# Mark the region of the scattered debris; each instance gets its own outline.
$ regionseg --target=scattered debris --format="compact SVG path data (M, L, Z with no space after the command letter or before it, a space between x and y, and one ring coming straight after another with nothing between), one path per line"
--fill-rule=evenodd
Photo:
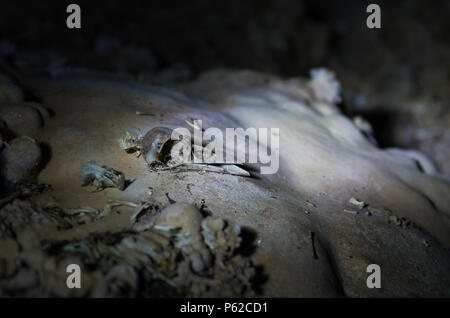
M112 209L113 208L119 206L125 206L132 207L137 209L139 205L139 204L129 201L119 200L113 199L109 199L107 202L107 203L100 213L99 212L98 218L102 218L110 214Z
M305 203L314 208L317 208L317 205L314 203L308 200L305 200Z
M403 217L394 216L390 216L388 219L388 223L395 224L393 225L399 226L403 226L408 227L413 224L410 221Z
M112 187L117 188L123 191L125 188L125 177L121 172L117 171L112 168L108 168L99 165L93 161L89 161L83 166L81 176L82 186L91 185L97 187L97 189L103 190L105 188Z
M390 216L388 219L388 223L390 223L394 224L398 226L401 226L402 222L401 222L400 218L399 218L396 216Z
M379 208L368 207L368 210L373 214L379 214L383 213L382 210L378 209Z
M103 211L111 210L113 206L123 205L135 208L130 229L116 232L90 232L77 231L75 237L66 236L67 230L85 223L98 221L97 213L102 211L89 207L71 209L59 207L56 202L46 202L47 192L45 187L29 187L28 191L33 199L24 199L20 196L0 209L0 238L11 247L11 251L0 256L0 296L45 297L244 297L255 296L254 278L256 271L249 256L241 255L238 251L242 239L240 227L235 223L219 218L204 215L192 205L179 203L169 205L160 212L148 202L139 203L117 200L109 200ZM66 265L75 263L79 264L83 272L83 288L73 290L66 287Z
M186 186L186 188L190 195L193 195L191 190L193 185L195 184L188 183Z
M150 203L146 202L139 204L136 208L130 219L130 223L133 224L134 224L139 216L144 212L153 207Z
M353 205L356 206L361 209L365 207L366 205L364 201L361 201L353 197L351 198L350 198L348 202Z
M198 207L202 214L205 215L212 215L211 211L209 210L207 204L206 206L206 202L205 199L201 199L200 202L199 207ZM236 214L236 211L235 212Z
M169 197L169 193L165 193L166 196L170 204L176 203L177 202Z

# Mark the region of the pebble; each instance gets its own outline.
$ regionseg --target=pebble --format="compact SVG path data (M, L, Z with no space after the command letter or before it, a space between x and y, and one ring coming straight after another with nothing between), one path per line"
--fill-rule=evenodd
M37 129L43 125L43 120L49 116L45 109L40 105L36 103L22 103L18 104L12 104L2 105L0 112L0 120L4 121L9 129L15 136L19 136L32 135L37 131Z

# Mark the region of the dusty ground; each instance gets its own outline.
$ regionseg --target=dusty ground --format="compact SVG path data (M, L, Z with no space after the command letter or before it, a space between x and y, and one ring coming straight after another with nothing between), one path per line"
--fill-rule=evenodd
M378 149L349 118L342 116L333 103L321 101L306 79L284 80L260 73L217 70L205 73L196 80L181 84L154 86L91 72L65 72L51 76L32 77L24 76L20 79L31 94L26 100L38 100L50 113L41 110L38 119L25 115L22 98L10 81L2 86L6 97L2 105L2 118L15 135L27 135L39 141L41 146L41 170L37 178L40 183L52 185L52 191L32 191L31 197L8 201L1 211L4 218L0 251L3 266L0 286L4 295L62 295L117 296L118 292L93 287L110 275L130 271L140 274L153 263L144 262L125 270L106 266L93 267L84 254L68 255L80 261L88 274L87 288L71 295L57 279L63 279L67 258L59 259L55 250L75 240L88 239L88 234L119 235L131 230L139 237L153 230L137 230L129 221L135 208L117 206L104 218L69 219L67 227L56 228L48 216L48 194L55 198L53 206L76 209L87 206L101 211L110 198L138 203L147 202L156 208L143 214L138 223L157 218L172 201L191 204L215 217L240 224L242 243L238 260L223 259L233 264L230 280L224 280L223 289L233 295L255 295L281 297L309 297L450 296L450 290L449 181L447 177L436 172L431 163L418 153ZM187 127L186 118L202 118L204 127L280 127L280 171L274 175L260 175L258 167L252 167L252 178L207 172L150 171L145 161L120 149L118 141L127 129L139 129L145 132L154 126ZM81 185L80 174L83 165L91 160L122 172L131 182L124 191L109 188L99 192ZM186 295L220 295L217 290L202 290L208 283L186 280L180 283ZM374 262L382 268L382 289L368 289L366 267ZM121 274L132 295L159 296L144 292L146 287L136 287L129 280L136 276ZM177 247L177 240L161 250L174 250L188 258L193 254ZM202 273L178 270L174 277L202 277ZM361 210L348 202L353 196L367 205ZM147 287L161 282L155 272L151 272ZM55 285L47 284L49 272L58 273ZM160 295L177 295L163 284ZM41 208L42 222L35 221L35 207ZM49 265L37 265L54 258L52 270L45 270ZM103 259L108 252L100 249L97 261ZM149 112L155 116L137 116L136 111ZM15 121L6 116L12 112L17 115ZM15 214L25 216L15 222ZM22 266L32 269L23 274Z

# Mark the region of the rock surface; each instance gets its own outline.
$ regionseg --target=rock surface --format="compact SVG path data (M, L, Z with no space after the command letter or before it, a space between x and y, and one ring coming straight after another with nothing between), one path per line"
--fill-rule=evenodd
M161 207L169 206L170 200L190 205L177 206L182 210L196 211L189 207L203 205L213 216L241 224L244 245L239 248L255 265L262 267L265 279L261 279L261 295L278 297L319 297L342 296L362 297L403 296L450 296L450 252L450 181L430 168L423 169L412 163L407 153L385 151L374 146L351 120L340 114L335 105L317 99L303 80L285 80L259 73L218 70L203 74L196 81L170 88L146 85L96 76L67 74L52 78L24 79L27 85L55 115L32 136L50 146L52 157L39 176L39 181L53 186L52 194L61 206L75 208L86 206L101 209L109 198L134 202L148 202ZM259 175L259 165L248 166L256 171L253 178L205 172L168 170L156 172L150 171L144 160L121 150L118 140L129 129L138 129L144 133L153 127L162 126L172 128L187 127L186 118L202 118L204 128L216 127L222 130L228 127L279 128L280 170L274 175ZM134 181L123 191L109 188L95 194L80 186L79 174L85 162L92 160L115 168ZM57 231L51 239L82 239L93 233L119 232L129 228L129 217L134 213L129 208L120 207L101 220L79 225L64 231ZM383 289L368 289L366 285L366 267L374 263L380 265L383 272ZM122 278L133 269L121 266L110 274ZM351 197L365 203L365 208L357 209L348 202ZM389 221L393 215L410 222L393 223ZM137 116L136 111L151 113L156 116ZM201 272L207 265L207 261L195 267ZM133 285L135 274L130 273L128 283ZM172 209L173 205L160 213L161 218ZM199 221L190 225L200 228ZM203 246L198 253L204 258Z

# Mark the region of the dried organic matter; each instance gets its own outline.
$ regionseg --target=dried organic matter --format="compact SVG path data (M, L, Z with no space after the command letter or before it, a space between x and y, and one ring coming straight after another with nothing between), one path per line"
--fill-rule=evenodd
M93 161L88 161L83 167L80 178L83 186L91 185L96 187L98 189L102 189L110 187L119 188L117 189L124 190L125 188L125 177L121 172L117 171L112 168L108 168L97 164Z

